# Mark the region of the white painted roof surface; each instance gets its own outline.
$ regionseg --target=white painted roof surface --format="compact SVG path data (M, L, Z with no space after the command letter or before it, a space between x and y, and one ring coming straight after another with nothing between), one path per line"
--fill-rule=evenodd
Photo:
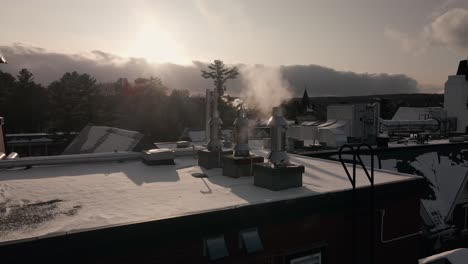
M79 231L85 229L153 220L249 205L348 190L351 186L340 163L300 156L291 155L291 161L305 166L305 173L303 178L304 186L281 191L272 191L254 186L252 176L236 179L222 176L222 169L205 170L197 166L196 158L187 156L175 158L176 165L148 166L139 161L93 163L35 167L26 170L22 169L0 170L0 242ZM411 180L419 177L376 170L375 177L377 184ZM358 169L357 186L369 185L363 172ZM192 173L207 173L208 178L195 178ZM32 214L36 216L30 219L17 217ZM254 153L265 155L266 151L256 149ZM23 219L25 223L19 223L14 219Z
M464 248L458 248L460 249L456 249L444 252L419 260L419 264L428 264L437 263L434 261L441 260L445 260L443 259L450 261L451 264L464 264L468 263L468 249ZM439 263L441 262L436 262Z

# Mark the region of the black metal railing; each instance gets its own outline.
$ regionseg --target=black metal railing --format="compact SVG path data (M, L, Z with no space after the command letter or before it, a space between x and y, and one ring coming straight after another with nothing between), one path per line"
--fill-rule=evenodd
M357 245L357 234L356 230L357 226L356 211L356 188L357 184L356 179L356 168L357 162L359 163L366 175L370 183L369 218L369 234L370 238L369 245L369 259L371 264L375 263L375 203L374 198L375 194L374 187L374 152L371 146L363 143L354 148L353 146L346 144L339 149L339 159L343 167L352 186L352 197L351 201L352 215L352 262L357 263L356 247ZM370 155L371 162L370 174L360 155L362 146L368 148ZM342 155L345 148L349 149L352 156L352 174L349 172Z

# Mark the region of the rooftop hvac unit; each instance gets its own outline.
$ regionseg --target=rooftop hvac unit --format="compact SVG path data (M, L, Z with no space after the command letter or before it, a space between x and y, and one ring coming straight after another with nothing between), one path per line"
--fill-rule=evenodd
M143 160L144 163L148 165L175 165L174 161L175 153L173 150L167 149L152 149L150 150L144 151L142 156Z

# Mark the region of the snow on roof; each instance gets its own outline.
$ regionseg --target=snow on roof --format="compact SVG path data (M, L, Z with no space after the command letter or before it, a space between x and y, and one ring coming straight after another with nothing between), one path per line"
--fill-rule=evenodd
M318 125L318 128L326 127L331 125L337 122L337 120L327 120L325 123Z
M416 169L420 171L432 184L431 188L432 188L436 197L436 201L428 200L422 200L422 202L429 214L435 217L432 221L436 222L439 214L442 216L445 221L450 219L458 197L466 182L468 171L468 167L462 166L452 166L450 159L446 156L442 156L438 157L437 153L432 152L420 155L410 164Z
M339 132L343 133L345 131L343 131L345 127L346 126L348 121L346 120L336 120L336 122L332 123L329 125L325 127L319 127L319 130L331 130L335 132Z
M316 126L320 124L322 122L318 121L305 121L299 124L302 126Z
M64 151L63 154L95 153L114 151L131 151L143 137L141 133L134 131L125 130L106 126L86 126L76 137Z
M29 169L18 169L2 170L0 180L0 242L12 241L27 238L56 235L93 228L147 221L222 209L323 194L352 189L340 163L301 156L291 155L291 161L305 166L305 173L303 179L304 187L278 191L272 191L254 186L252 177L245 177L236 179L222 176L222 169L205 170L197 166L197 160L192 156L177 157L176 165L148 166L139 161L113 162L48 166L40 166ZM413 180L420 177L382 171L375 171L376 184ZM367 186L368 182L362 171L358 168L357 187ZM208 178L201 178L192 176L204 172ZM256 154L266 155L266 151L254 150Z
M419 260L419 264L426 264L439 263L443 263L441 262L436 262L434 261L441 260L446 260L450 261L451 264L464 264L468 263L468 249L464 248L458 248L460 249L456 249L444 252L428 257Z

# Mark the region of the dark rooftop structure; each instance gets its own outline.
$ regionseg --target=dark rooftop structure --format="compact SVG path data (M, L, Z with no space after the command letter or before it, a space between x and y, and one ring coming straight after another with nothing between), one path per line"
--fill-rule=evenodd
M461 60L459 63L458 69L457 70L457 74L455 75L465 75L467 81L468 79L468 60Z
M66 155L59 158L75 160L97 154L93 163L84 159L83 163L32 166L29 170L21 169L20 165L38 158L21 158L15 161L0 161L0 188L2 192L0 203L0 254L6 263L27 261L117 263L184 263L189 259L191 263L297 263L302 259L311 259L312 263L348 263L352 257L351 220L351 186L341 165L335 162L294 155L290 156L291 161L305 167L302 187L276 191L255 187L252 177L234 178L223 176L221 169L207 170L197 166L197 161L192 155L176 157L175 165L149 166L138 160L138 153L130 152ZM375 206L384 213L375 216L375 256L379 263L415 263L418 258L419 224L419 194L423 178L384 171L375 171ZM357 233L360 241L357 247L357 263L369 263L369 185L361 169L357 169ZM251 153L264 156L267 152L257 147ZM117 159L107 159L106 155L117 155Z

